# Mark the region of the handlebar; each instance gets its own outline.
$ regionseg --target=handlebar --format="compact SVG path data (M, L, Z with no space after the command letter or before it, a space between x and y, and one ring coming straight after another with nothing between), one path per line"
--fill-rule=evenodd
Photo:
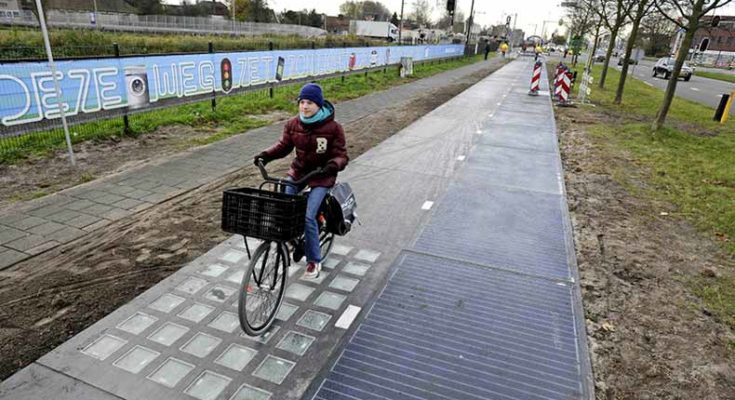
M259 158L257 165L263 178L266 182L273 183L280 185L287 185L296 187L299 186L311 178L315 176L323 173L323 168L318 168L315 170L310 172L298 180L291 180L279 178L273 178L269 176L262 161Z

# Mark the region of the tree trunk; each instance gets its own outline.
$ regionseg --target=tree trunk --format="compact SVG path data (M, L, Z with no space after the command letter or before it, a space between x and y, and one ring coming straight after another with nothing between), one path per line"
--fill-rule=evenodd
M600 80L599 85L600 88L604 88L605 80L606 80L607 72L612 54L614 48L617 35L620 26L621 25L617 24L614 29L611 30L610 35L610 41L607 50L602 71Z
M652 126L654 132L660 129L664 124L675 93L681 68L688 54L699 20L703 6L704 0L697 0L692 10L687 26L687 30L677 55L674 68L668 82L663 101Z
M600 21L597 26L596 29L594 39L593 47L591 52L589 56L589 59L587 65L589 66L588 71L589 72L590 72L592 64L593 66L595 61L594 59L598 45L600 28L601 30L602 21Z
M621 75L618 84L616 95L614 100L614 104L621 104L628 71L629 62L638 33L640 25L646 6L647 1L643 0L638 0L640 1L635 19L633 21L632 29L626 46L626 50L622 65Z

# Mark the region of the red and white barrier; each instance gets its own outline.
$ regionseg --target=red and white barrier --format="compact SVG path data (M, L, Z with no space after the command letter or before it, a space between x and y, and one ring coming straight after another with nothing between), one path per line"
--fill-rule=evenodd
M560 75L560 80L558 100L561 106L569 103L569 96L571 88L572 76L572 72L566 71Z
M533 96L537 96L540 88L541 69L542 65L541 62L537 61L534 66L533 72L531 80L530 90L528 94Z

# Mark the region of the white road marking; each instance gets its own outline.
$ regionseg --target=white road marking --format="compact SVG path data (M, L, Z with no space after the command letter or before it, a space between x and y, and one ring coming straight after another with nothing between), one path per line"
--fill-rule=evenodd
M433 205L433 201L425 201L421 208L423 210L430 210Z
M351 324L360 312L361 308L353 305L349 305L335 324L335 327L345 329L349 328Z
M460 161L464 161L466 157L465 155L461 155L457 157L457 160Z
M648 82L644 81L643 82L643 83L649 86L653 87L654 85Z

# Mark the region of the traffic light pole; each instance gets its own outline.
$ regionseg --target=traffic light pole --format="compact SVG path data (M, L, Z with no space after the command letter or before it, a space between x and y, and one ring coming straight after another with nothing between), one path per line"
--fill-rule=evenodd
M450 32L454 34L454 16L456 5L456 1L454 0L447 0L446 7L446 9L450 17Z

